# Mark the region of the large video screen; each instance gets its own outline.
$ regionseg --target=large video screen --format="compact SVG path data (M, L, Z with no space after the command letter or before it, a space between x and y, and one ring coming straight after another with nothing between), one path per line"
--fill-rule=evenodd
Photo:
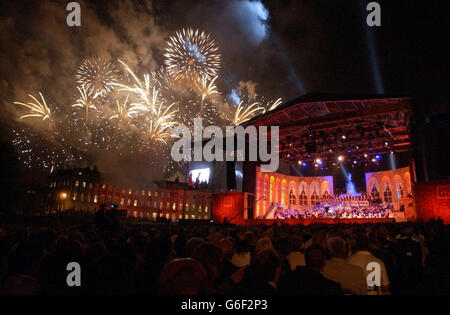
M200 183L207 182L205 183L209 183L210 177L210 169L208 168L204 168L202 169L197 169L191 170L189 171L189 175L194 183L197 181L197 177Z

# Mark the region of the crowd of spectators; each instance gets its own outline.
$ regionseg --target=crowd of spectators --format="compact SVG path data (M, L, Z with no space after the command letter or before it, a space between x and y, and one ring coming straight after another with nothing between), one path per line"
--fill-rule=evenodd
M331 294L335 295L450 293L450 278L449 274L450 258L450 228L438 220L425 223L338 224L334 225L319 224L290 226L282 223L271 226L260 225L244 226L225 224L93 224L3 224L0 228L0 290L2 294L238 294ZM66 282L68 272L66 268L69 262L78 262L81 267L81 287L69 287ZM366 268L369 263L378 263L381 275L372 282L366 280L371 270Z

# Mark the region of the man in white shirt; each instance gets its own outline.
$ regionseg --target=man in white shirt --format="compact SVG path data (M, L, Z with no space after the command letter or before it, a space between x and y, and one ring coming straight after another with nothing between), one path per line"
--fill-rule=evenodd
M352 294L361 295L367 294L367 286L365 274L361 267L349 264L345 260L348 252L347 247L347 243L340 237L333 237L327 240L327 246L331 259L326 262L323 272L324 277L334 281L340 283L343 290L351 292Z
M364 234L359 234L356 238L356 252L352 256L347 259L347 263L360 267L364 270L367 283L368 294L376 294L381 291L382 294L389 294L389 284L390 284L385 265L384 265L383 261L377 258L371 254L368 250L369 246L368 247L369 242L368 237Z

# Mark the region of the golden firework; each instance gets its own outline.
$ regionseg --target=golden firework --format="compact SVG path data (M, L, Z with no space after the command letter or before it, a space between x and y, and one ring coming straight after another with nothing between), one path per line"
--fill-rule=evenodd
M153 141L159 142L167 144L166 139L171 137L170 129L179 124L178 122L174 120L177 110L172 110L173 104L165 108L161 103L157 107L155 113L150 117L147 130L147 138Z
M117 100L115 101L116 103L116 110L117 110L116 114L113 115L109 117L110 120L114 119L118 119L120 120L130 118L132 118L132 115L133 113L130 108L129 110L127 105L128 103L128 99L129 95L127 95L126 98L123 103L121 103Z
M22 116L20 117L21 119L31 117L38 117L43 119L41 120L45 120L50 118L51 116L51 111L49 107L48 107L44 98L41 92L39 92L42 102L41 102L32 95L31 94L27 95L32 98L34 102L21 103L23 102L14 102L14 104L20 105L25 107L29 109L30 113Z
M80 97L75 101L77 102L71 106L74 107L80 107L85 109L85 116L86 128L87 126L89 115L89 110L92 109L97 109L93 103L93 100L97 97L90 98L84 85L80 87L82 88L78 87L77 88L80 94Z
M165 50L165 63L170 74L176 79L191 80L196 81L200 78L205 77L209 79L217 75L220 68L221 57L218 47L210 34L202 31L189 28L177 31L175 35L169 37L168 46Z
M255 102L249 105L245 106L241 100L239 104L236 108L232 119L232 124L236 126L250 119L254 116L260 111L264 110L264 108L260 106L258 102Z

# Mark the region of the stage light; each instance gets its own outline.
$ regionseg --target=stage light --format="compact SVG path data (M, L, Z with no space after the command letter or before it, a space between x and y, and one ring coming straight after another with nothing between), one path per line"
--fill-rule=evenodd
M356 146L356 149L359 149L359 146Z
M375 156L376 159L380 159L382 157L379 155L375 155Z
M351 150L347 150L348 153L351 153Z
M318 157L315 161L316 163L321 164L322 162L323 161L319 158Z
M299 159L298 164L301 165L302 163L301 159L300 161Z
M287 154L288 159L290 156L290 154Z
M355 161L353 161L354 164L358 164L357 163L356 159Z
M313 165L317 168L318 166L318 164Z
M308 163L304 162L302 163L303 167L306 167L308 165L306 164Z
M376 158L375 160L373 157L372 162L376 162Z
M388 142L385 142L385 145L388 146Z
M329 152L333 152L333 150L331 149L329 149Z
M63 192L61 193L60 194L60 199L64 200L65 199L67 198L67 193Z
M344 160L344 156L340 155L339 157L338 155L338 161L341 162Z
M389 151L391 152L389 153L393 155L395 153L393 151Z
M346 136L344 135L342 135L342 139L346 139Z
M366 154L364 154L364 157L367 158L369 156Z

